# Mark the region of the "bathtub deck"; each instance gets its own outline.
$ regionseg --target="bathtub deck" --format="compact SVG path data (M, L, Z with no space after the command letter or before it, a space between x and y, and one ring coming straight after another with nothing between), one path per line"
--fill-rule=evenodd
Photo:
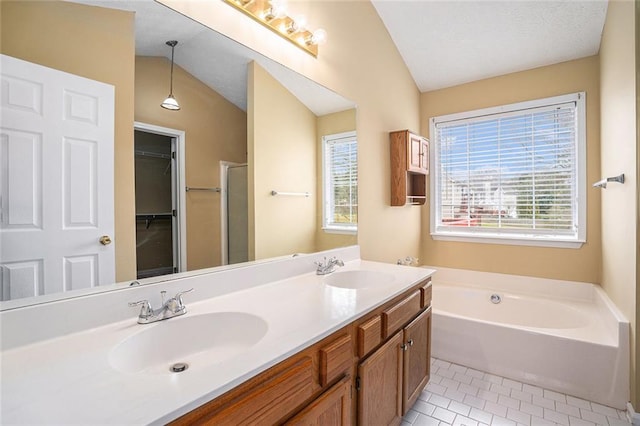
M530 426L559 424L566 426L600 425L607 426L630 426L625 412L599 404L515 381L433 358L431 380L411 410L405 415L402 425L415 425L442 426L447 424L472 426L489 425L526 425Z

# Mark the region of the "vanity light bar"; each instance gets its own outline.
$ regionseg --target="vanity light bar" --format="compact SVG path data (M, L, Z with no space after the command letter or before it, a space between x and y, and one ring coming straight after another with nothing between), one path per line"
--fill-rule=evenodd
M326 38L326 30L320 29L312 32L305 28L306 23L304 17L299 17L293 18L287 15L283 4L277 0L221 0L253 19L314 57L318 56L318 45L323 43Z

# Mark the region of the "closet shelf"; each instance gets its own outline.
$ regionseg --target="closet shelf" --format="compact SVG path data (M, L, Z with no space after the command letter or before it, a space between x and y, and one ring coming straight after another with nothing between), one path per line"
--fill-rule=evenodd
M143 213L141 214L136 214L136 221L145 221L145 229L149 229L149 228L153 221L158 219L163 220L170 219L174 218L172 213Z
M154 218L172 217L173 216L172 212L167 212L169 213L137 213L136 216L137 219Z
M171 154L167 154L152 152L144 151L140 150L136 150L134 155L145 157L155 158L171 160Z

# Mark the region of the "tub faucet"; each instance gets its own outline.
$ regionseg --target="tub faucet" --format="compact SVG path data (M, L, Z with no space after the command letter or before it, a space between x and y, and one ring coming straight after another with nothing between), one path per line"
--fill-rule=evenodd
M340 267L344 266L344 262L342 260L338 259L335 256L327 260L326 256L322 262L314 262L317 266L316 275L324 275L329 274L335 271L336 266L340 266Z
M142 306L137 321L140 324L147 324L163 320L182 315L186 313L186 307L183 302L182 295L189 292L193 291L193 288L188 290L179 292L176 295L165 302L166 291L161 291L162 301L162 306L159 308L154 310L151 306L148 300L143 300L129 303L129 307L138 306Z

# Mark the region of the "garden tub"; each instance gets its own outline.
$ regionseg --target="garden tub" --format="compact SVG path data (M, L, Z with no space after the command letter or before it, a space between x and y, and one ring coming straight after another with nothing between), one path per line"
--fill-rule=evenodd
M592 284L452 269L438 267L433 280L433 303L432 356L458 364L603 404L624 410L629 399L629 323L599 286Z

